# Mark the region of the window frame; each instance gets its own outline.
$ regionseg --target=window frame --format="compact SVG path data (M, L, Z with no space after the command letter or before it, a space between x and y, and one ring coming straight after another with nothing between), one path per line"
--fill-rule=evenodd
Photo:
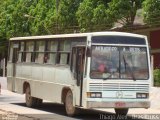
M57 54L56 64L65 65L69 65L70 63L72 48L71 50L72 39L70 38L68 39L61 39L58 41L58 45ZM61 55L63 54L67 54L67 57L65 59L65 63L60 63L63 62L61 58L63 57ZM64 43L69 42L71 43L69 43L70 47L69 46L70 50L66 51L66 49L65 48L67 44ZM63 43L63 47L61 50L61 43Z

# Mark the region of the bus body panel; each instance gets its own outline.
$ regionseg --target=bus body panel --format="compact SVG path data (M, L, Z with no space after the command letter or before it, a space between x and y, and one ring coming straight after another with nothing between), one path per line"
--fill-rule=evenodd
M18 93L23 93L23 86L25 82L28 82L30 84L31 90L31 95L34 97L40 98L51 101L59 103L61 103L61 97L62 89L65 87L67 87L71 89L72 90L73 88L74 90L73 85L75 81L71 75L71 73L69 67L55 67L47 65L49 66L39 65L38 64L34 65L17 63L16 66L16 76L15 78L11 77L8 77L8 84L9 89ZM16 82L15 85L16 85L15 88L9 86L12 86L10 82L13 81L14 78ZM78 100L77 104L79 102Z
M150 106L150 102L148 97L148 99L136 98L136 93L145 93L149 94L150 88L150 82L142 81L136 81L118 80L120 81L114 80L108 80L104 82L103 81L99 82L96 82L92 80L89 80L92 82L89 82L88 87L88 92L102 92L102 98L87 98L87 108L118 108L122 107L131 108L149 108Z
M13 71L12 73L13 69L13 63L7 63L7 86L8 90L13 91L13 80L14 82L13 78L14 80L13 75Z

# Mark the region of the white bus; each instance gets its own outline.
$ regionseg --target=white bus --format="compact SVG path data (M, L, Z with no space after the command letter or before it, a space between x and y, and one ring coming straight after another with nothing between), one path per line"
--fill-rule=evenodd
M8 90L22 94L25 94L26 105L29 107L38 106L42 103L42 100L46 100L58 103L64 103L67 115L72 116L77 113L77 108L91 109L100 108L114 108L117 115L118 114L127 114L129 108L150 108L149 93L150 83L151 79L150 58L147 37L145 36L135 34L119 32L96 32L94 33L82 33L72 34L52 35L40 36L18 37L10 39L8 63L7 66L7 72Z

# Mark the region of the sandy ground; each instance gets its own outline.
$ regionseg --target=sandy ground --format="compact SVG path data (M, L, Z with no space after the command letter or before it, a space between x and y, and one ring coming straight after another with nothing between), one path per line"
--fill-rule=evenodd
M156 87L151 87L150 98L151 103L151 107L148 109L130 109L128 114L160 114L160 101L159 103L160 99L160 88ZM12 97L15 97L15 102L16 101L21 100L19 101L23 101L24 100L24 96L14 93L11 93L11 92L6 90L7 88L7 82L6 78L2 77L0 79L1 86L2 84L2 89L3 89L1 94L5 94L6 96L10 96L10 94L12 94ZM15 113L22 113L23 110L23 113L28 114L32 111L33 114L41 113L42 111L42 114L49 114L48 112L39 110L33 110L29 108L26 108L22 106L23 107L19 107L19 109L16 109L14 113L10 112L11 116L15 116L16 117ZM4 116L0 116L0 120L1 120L1 117L5 117L4 115L7 114L9 113L5 111L12 111L15 107L15 105L9 105L9 106L1 104L1 107L5 108L4 111L0 111L0 115L2 115ZM114 113L114 110L112 109L100 109L98 110L109 112ZM23 120L25 119L23 118L22 118ZM25 116L20 116L23 117ZM12 99L14 100L13 98Z

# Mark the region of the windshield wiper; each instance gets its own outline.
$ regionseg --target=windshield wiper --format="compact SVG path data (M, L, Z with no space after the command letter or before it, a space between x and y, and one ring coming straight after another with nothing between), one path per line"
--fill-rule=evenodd
M109 73L111 74L107 77L102 79L105 80L106 80L110 78L114 73L113 71L112 73Z
M125 56L123 54L123 58L125 67L125 72L127 68L126 66L130 67L129 68L129 71L134 81L136 81L136 79L134 75L133 70L126 60Z

